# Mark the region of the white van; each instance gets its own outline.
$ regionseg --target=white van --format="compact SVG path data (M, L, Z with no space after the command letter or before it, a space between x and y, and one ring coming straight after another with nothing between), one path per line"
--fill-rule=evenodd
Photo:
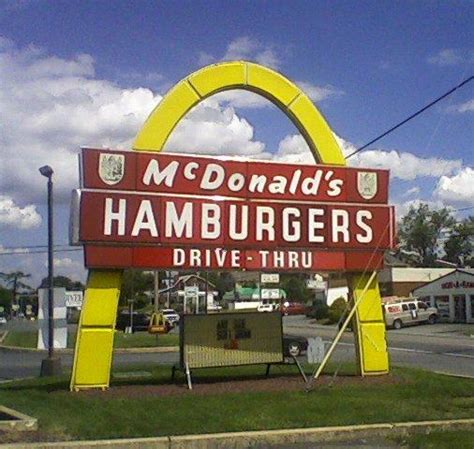
M416 299L418 298L399 298L397 301L388 303L383 306L386 325L395 329L399 329L406 326L423 323L435 324L438 319L438 309L429 306L425 303Z

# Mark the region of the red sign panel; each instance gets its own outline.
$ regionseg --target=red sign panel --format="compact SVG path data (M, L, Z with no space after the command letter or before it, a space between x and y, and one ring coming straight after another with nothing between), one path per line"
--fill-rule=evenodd
M184 197L161 196L141 194L140 195L104 192L83 192L81 197L80 222L80 241L99 243L114 242L124 244L143 244L197 246L222 246L232 248L267 248L271 245L281 248L370 249L386 249L392 247L393 231L391 217L393 212L391 206L369 205L363 207L345 204L335 205L323 203L313 205L297 203L286 204L269 202L231 201ZM95 211L93 220L90 211Z
M86 244L86 263L87 267L202 268L264 270L323 270L380 268L384 249L393 247L394 229L394 208L387 205L388 171L313 165L309 166L229 160L168 154L140 153L85 149L82 155L83 188L72 225L76 243Z
M264 199L281 200L365 203L386 204L388 200L388 170L363 169L323 165L308 165L286 164L273 162L228 160L207 157L165 153L151 153L84 149L82 153L83 179L83 187L87 189L97 189L152 192L175 194L234 197L249 199Z

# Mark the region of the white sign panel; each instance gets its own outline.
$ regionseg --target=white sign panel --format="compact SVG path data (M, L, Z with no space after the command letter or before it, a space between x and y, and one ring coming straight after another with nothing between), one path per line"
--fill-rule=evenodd
M327 282L323 281L315 280L307 280L306 283L307 288L309 289L326 290L327 288Z
M262 273L261 276L261 283L279 283L280 281L279 274L277 273Z
M262 299L273 299L277 300L280 299L280 289L262 289L261 291L261 295Z
M308 363L313 364L322 363L325 355L325 348L324 343L321 337L315 337L313 338L308 338L308 344L307 355Z
M187 286L184 288L185 296L188 297L193 297L198 296L199 292L199 287L195 286Z
M72 307L81 308L83 304L83 292L81 291L66 291L65 294L65 299L66 307Z
M53 313L54 339L53 346L57 349L63 349L67 347L67 331L65 289L63 288L53 288L53 302L54 308ZM38 289L38 336L37 349L48 349L48 289Z

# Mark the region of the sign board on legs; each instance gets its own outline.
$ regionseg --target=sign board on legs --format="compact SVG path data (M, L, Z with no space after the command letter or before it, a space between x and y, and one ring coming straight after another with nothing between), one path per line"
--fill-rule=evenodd
M208 315L184 315L182 319L180 345L181 343L181 365L183 369L186 361L190 369L195 368L273 363L279 363L283 361L282 319L280 312L274 312L262 314L257 312L244 312L240 313L223 313Z

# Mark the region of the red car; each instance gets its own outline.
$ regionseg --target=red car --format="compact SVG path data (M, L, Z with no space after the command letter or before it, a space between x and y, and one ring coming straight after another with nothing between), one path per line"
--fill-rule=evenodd
M308 311L308 307L304 304L296 302L285 302L281 307L281 313L286 316L289 315L305 315Z

